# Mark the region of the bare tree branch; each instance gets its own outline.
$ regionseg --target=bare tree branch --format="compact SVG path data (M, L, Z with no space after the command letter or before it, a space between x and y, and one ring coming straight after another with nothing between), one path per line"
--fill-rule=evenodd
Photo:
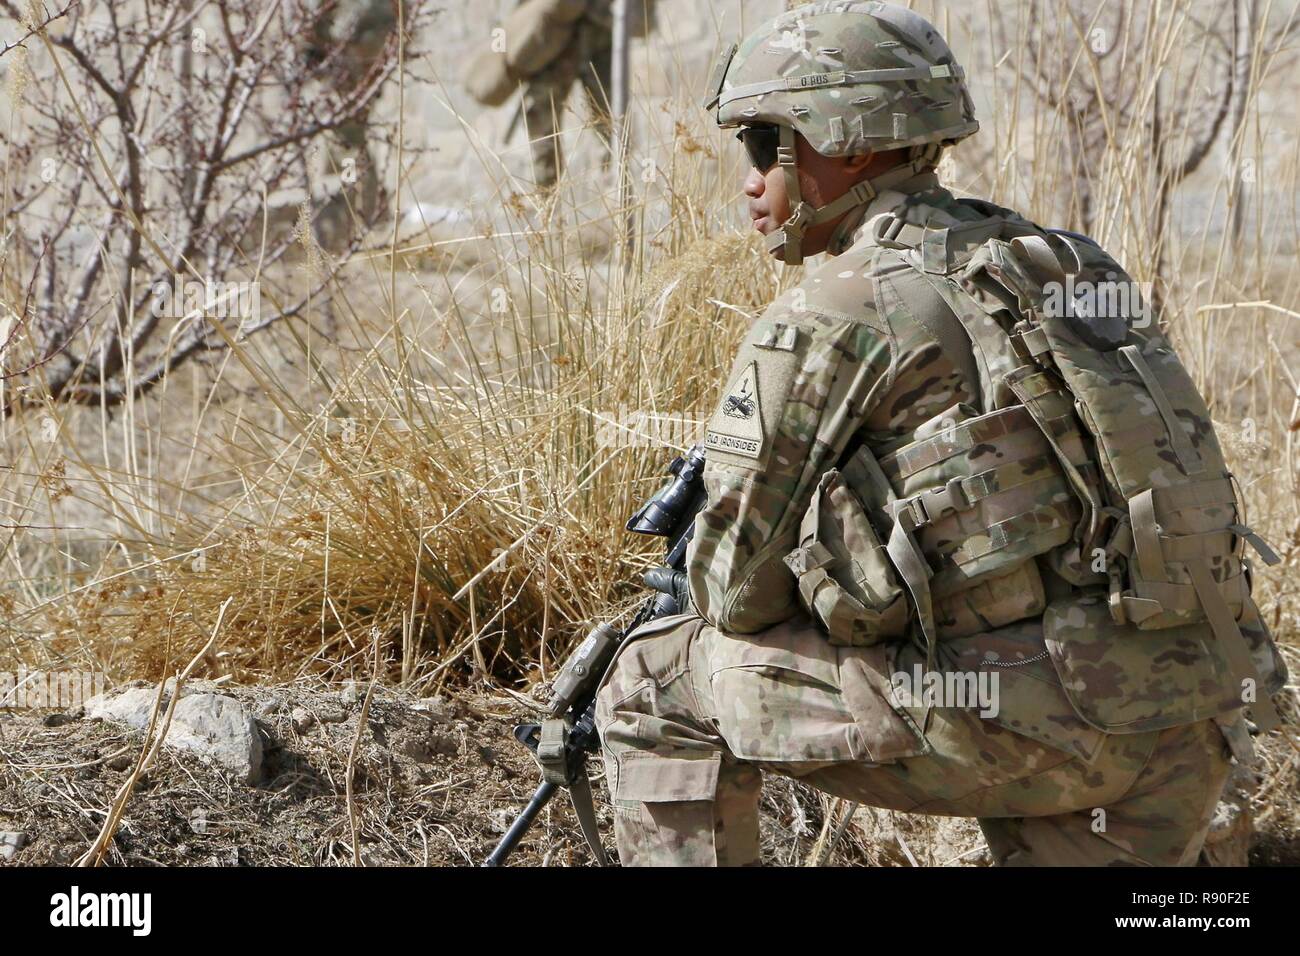
M263 209L264 197L298 194L311 206L305 170L308 153L328 137L385 141L392 130L371 111L397 69L398 31L409 33L433 13L432 0L402 0L377 0L365 0L380 12L363 20L337 17L341 0L178 0L128 11L115 0L72 0L17 42L40 35L52 56L28 67L44 71L23 89L23 137L5 141L11 174L5 205L6 253L0 290L26 288L26 299L9 307L22 319L5 333L6 376L31 374L30 386L7 390L0 418L53 397L109 405L146 392L189 358L229 347L206 320L159 307L159 290L170 286L258 282L277 303L273 290L296 272L298 199L279 211ZM269 314L240 318L243 337L297 317L308 301L328 300L328 278L354 254L380 207L372 203L334 244L331 270L312 296ZM0 0L0 9L22 20L23 0ZM264 216L270 224L264 249L256 249ZM58 36L45 28L62 17Z
M80 0L71 0L62 9L52 14L48 14L44 20L37 24L31 26L24 35L15 41L6 43L0 46L0 58L14 49L23 46L27 40L41 32L52 23L66 16ZM11 4L5 2L4 6L16 20L25 24L28 22L25 17L13 8Z

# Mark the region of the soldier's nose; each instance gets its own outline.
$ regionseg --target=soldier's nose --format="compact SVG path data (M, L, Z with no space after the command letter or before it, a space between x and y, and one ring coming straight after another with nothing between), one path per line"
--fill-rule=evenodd
M745 178L743 186L743 192L751 198L757 199L763 194L766 182L765 177L755 168L751 167Z

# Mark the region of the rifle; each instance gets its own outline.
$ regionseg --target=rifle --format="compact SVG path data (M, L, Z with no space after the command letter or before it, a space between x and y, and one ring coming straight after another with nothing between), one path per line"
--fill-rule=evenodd
M501 865L530 828L536 816L560 788L568 788L583 834L601 866L608 863L599 836L591 789L586 770L587 758L599 748L599 737L595 724L596 693L614 656L638 627L654 619L680 613L677 601L670 593L659 592L645 600L625 631L606 623L599 623L568 658L554 682L547 706L548 717L540 723L518 724L513 731L515 738L532 752L542 771L543 781L483 865L490 868ZM708 500L702 480L705 457L702 445L696 444L683 456L676 457L667 470L673 477L626 522L628 532L668 538L665 566L675 572L685 572L686 551L693 534L695 516Z

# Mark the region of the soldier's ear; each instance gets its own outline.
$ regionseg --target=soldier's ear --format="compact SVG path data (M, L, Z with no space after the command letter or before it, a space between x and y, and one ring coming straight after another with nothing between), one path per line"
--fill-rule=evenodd
M846 172L851 175L856 175L865 171L871 164L876 155L874 151L869 151L865 153L855 154L843 157L844 168Z

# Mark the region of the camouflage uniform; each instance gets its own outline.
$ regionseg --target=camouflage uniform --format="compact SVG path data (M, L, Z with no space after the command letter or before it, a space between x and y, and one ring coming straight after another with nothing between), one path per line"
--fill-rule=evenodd
M984 359L973 361L970 341L952 336L953 312L919 283L880 283L881 276L913 274L886 253L904 226L915 237L940 235L939 256L953 255L956 237L997 213L1035 230L1008 210L953 198L930 169L935 153L913 151L910 166L879 178L833 240L830 260L773 303L747 334L706 434L708 503L697 518L688 563L693 613L651 622L633 635L607 673L596 709L623 864L747 864L757 862L760 771L777 771L849 800L896 810L977 817L998 863L1034 865L1191 864L1196 858L1234 756L1250 751L1240 700L1179 712L1181 701L1218 694L1169 664L1128 666L1118 642L1070 618L1057 632L1086 631L1063 684L1045 635L1043 607L1078 590L1070 566L1049 560L1070 536L1080 511L1067 487L1013 431L970 446L965 456L1015 489L1000 503L1032 506L1000 545L1013 559L1007 573L975 575L977 586L963 590L935 573L932 618L926 626L884 565L885 550L869 528L842 527L862 601L827 601L808 564L790 561L806 548L809 505L838 493L829 476L848 471L857 445L869 449L895 484L905 477L896 455L945 440L946 411L991 409ZM997 699L992 713L903 695L896 674L996 677ZM792 76L810 56L834 57L848 45L817 16L845 10L878 14L883 5L830 3L792 12L776 29L803 15L814 44L790 57ZM958 544L975 548L993 535L995 518L980 513L984 528L939 522L920 532L926 559L941 566ZM1269 690L1278 688L1285 672L1254 606L1245 601L1239 619L1257 670ZM931 58L952 62L933 29L908 12L886 7L891 18L877 47L914 63L895 38L923 35ZM963 87L930 117L943 141L969 134L974 126ZM1137 700L1170 706L1120 728L1098 719L1096 703ZM768 245L800 256L801 232L821 211L806 209ZM855 127L868 141L844 143L852 123L830 125L840 143L810 142L827 153L871 146L869 122ZM922 143L895 117L879 148ZM1209 425L1194 441L1210 452ZM1008 456L1013 469L979 460ZM933 76L961 80L955 65ZM853 627L837 628L848 604Z
M610 95L612 39L608 0L597 0L588 4L588 11L576 22L572 39L568 45L547 67L525 81L522 108L530 144L535 180L540 187L555 184L563 164L559 138L565 103L576 80L583 89L589 112L602 135L608 138L611 127L607 101Z
M303 53L308 64L313 65L333 53L337 60L325 78L341 99L353 95L375 64L397 28L396 7L390 0L345 0L341 3L322 6L313 24ZM369 144L370 106L361 112L332 131L340 152L326 168L331 170L350 158L356 165L360 187L348 197L346 183L329 199L314 219L317 241L330 253L339 253L352 236L354 230L353 215L364 224L377 213L381 200L381 185Z
M1049 662L1040 659L1016 668L1014 684L1003 675L999 718L985 720L969 709L936 708L924 737L918 730L919 710L892 701L887 673L924 659L910 644L889 648L836 647L802 614L756 635L728 634L691 615L666 618L647 628L627 646L602 693L597 710L622 865L748 865L758 862L758 803L763 769L791 776L844 799L901 811L977 817L997 862L1012 865L1190 864L1196 859L1229 769L1229 754L1219 727L1211 721L1140 734L1101 734L1074 715ZM1042 627L1035 622L940 646L939 667L968 667L994 652L1027 662L1042 652Z

